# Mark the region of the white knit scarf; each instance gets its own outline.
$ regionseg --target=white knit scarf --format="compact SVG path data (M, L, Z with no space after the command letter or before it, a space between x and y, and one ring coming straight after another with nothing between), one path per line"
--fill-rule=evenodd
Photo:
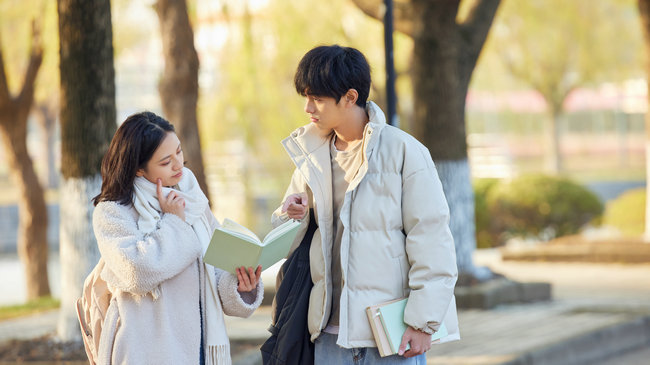
M231 364L230 352L221 303L216 291L216 280L214 268L210 265L203 263L204 276L202 293L205 298L204 311L205 315L203 329L205 336L205 356L206 364L215 365L227 365ZM183 168L183 174L181 180L175 188L163 187L162 195L166 197L171 191L176 191L185 201L185 222L191 225L199 240L205 252L210 241L212 233L208 219L205 213L208 208L208 199L202 191L193 173L188 168ZM142 177L136 177L134 184L134 193L133 200L134 206L139 215L138 222L139 230L147 234L156 230L161 217L161 210L157 195L157 185ZM151 294L156 300L161 294L160 289L156 288Z

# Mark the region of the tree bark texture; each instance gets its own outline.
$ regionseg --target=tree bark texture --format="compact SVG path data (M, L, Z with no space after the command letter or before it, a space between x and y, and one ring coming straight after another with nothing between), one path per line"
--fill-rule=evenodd
M17 96L12 96L8 88L3 55L0 48L0 133L10 169L10 174L19 192L18 197L19 218L18 237L17 247L19 256L25 270L27 299L31 300L43 296L50 295L50 289L47 268L48 249L47 236L47 229L48 219L43 189L40 183L27 148L27 130L28 118L34 99L34 87L39 68L42 62L42 48L39 35L35 28L33 36L33 44L30 54L30 58L22 87Z
M467 224L467 222L474 221L475 213L473 190L471 184L470 171L468 159L453 161L445 160L436 162L436 168L439 174L444 191L449 205L450 213L450 228L453 234L455 242L468 242L475 238L475 224ZM459 268L473 268L472 254L475 248L468 245L462 245L456 244L456 251L457 263Z
M60 204L60 214L61 224L59 236L60 244L61 290L61 308L57 326L57 333L59 338L66 341L81 340L81 334L76 314L76 301L81 294L84 281L87 276L99 259L100 255L92 226L92 220L93 206L90 199L99 194L101 187L101 176L97 174L91 177L77 178L66 178L62 180L59 191L61 197Z
M646 194L645 229L644 240L650 243L650 112L646 112L645 119L646 141ZM650 0L639 0L638 5L641 18L642 27L647 55L650 55ZM646 61L646 78L650 80L650 61ZM649 85L648 100L650 103L650 83Z
M434 2L414 1L415 14L413 39L414 49L412 76L414 91L414 135L428 147L435 161L442 160L459 160L467 157L467 148L465 126L465 96L467 92L467 85L463 81L464 70L460 61L462 41L456 25L457 1L440 1Z
M201 145L199 136L197 115L199 59L194 44L194 37L188 14L185 0L158 0L155 6L160 24L165 64L162 77L159 84L159 91L165 116L174 126L181 142L187 167L192 170L205 194L209 196L201 151Z
M99 258L96 242L92 229L92 207L90 199L99 192L101 162L116 128L115 91L110 0L85 1L81 0L58 0L60 55L60 79L61 84L60 107L62 178L60 193L60 207L61 307L57 332L61 340L79 340L81 335L75 312L75 303L82 290L83 281Z
M58 170L56 168L56 155L55 151L56 139L56 133L58 110L58 106L54 106L51 102L36 103L35 115L43 136L43 144L47 147L43 149L43 154L42 159L47 161L41 180L42 184L47 188L58 188L59 182Z
M109 0L90 1L76 0L58 0L60 50L61 94L60 112L61 128L61 160L63 178L93 176L100 171L101 161L115 131L116 125L115 91L111 16Z
M461 0L396 0L395 28L412 37L414 44L412 79L414 91L414 109L413 132L415 137L428 147L434 161L439 168L439 173L451 211L450 225L457 249L457 264L460 272L480 277L486 276L473 265L472 254L476 247L473 192L467 162L467 150L465 116L465 101L472 74L501 0L476 0L464 21L459 22L457 18ZM352 0L363 12L381 21L383 0Z

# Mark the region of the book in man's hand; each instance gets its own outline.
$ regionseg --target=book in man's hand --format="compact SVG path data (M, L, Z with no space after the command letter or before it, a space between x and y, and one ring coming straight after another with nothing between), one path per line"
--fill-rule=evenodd
M368 307L366 311L373 334L381 357L397 354L404 334L408 326L403 320L405 307L407 302L407 298L401 298ZM432 343L438 342L442 338L449 334L444 324L441 324L438 331L431 336ZM410 344L407 344L406 350L410 349Z
M225 219L221 227L214 230L209 246L204 255L204 261L213 266L232 273L236 274L235 268L243 266L256 269L259 264L264 270L286 257L294 240L300 225L300 221L290 220L270 231L262 240L249 229L229 219Z

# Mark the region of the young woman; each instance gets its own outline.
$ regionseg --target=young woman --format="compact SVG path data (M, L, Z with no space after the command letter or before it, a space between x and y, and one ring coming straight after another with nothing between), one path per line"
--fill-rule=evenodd
M261 268L238 268L236 276L203 263L202 256L218 223L209 209L208 201L191 171L185 167L181 145L172 125L154 113L144 112L129 116L117 131L102 162L102 191L94 200L93 227L105 267L101 274L114 294L107 312L115 305L119 317L103 327L99 349L100 363L125 364L230 364L229 342L225 329L223 314L247 317L261 304L263 289L260 278Z

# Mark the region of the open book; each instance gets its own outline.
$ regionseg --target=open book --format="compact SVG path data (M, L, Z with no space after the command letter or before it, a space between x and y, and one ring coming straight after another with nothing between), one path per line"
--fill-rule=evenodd
M256 268L260 264L264 270L286 257L294 240L300 225L300 221L290 220L272 230L261 240L249 229L229 219L225 219L221 227L214 230L209 246L204 255L204 262L221 269L236 274L235 268L242 266Z
M406 298L394 300L368 307L366 311L373 334L381 357L397 354L404 334L407 328L407 324L403 321L405 307L407 302ZM440 326L438 331L431 336L432 343L439 342L440 339L448 335L448 332L443 322ZM407 344L406 350L410 349L410 344Z

